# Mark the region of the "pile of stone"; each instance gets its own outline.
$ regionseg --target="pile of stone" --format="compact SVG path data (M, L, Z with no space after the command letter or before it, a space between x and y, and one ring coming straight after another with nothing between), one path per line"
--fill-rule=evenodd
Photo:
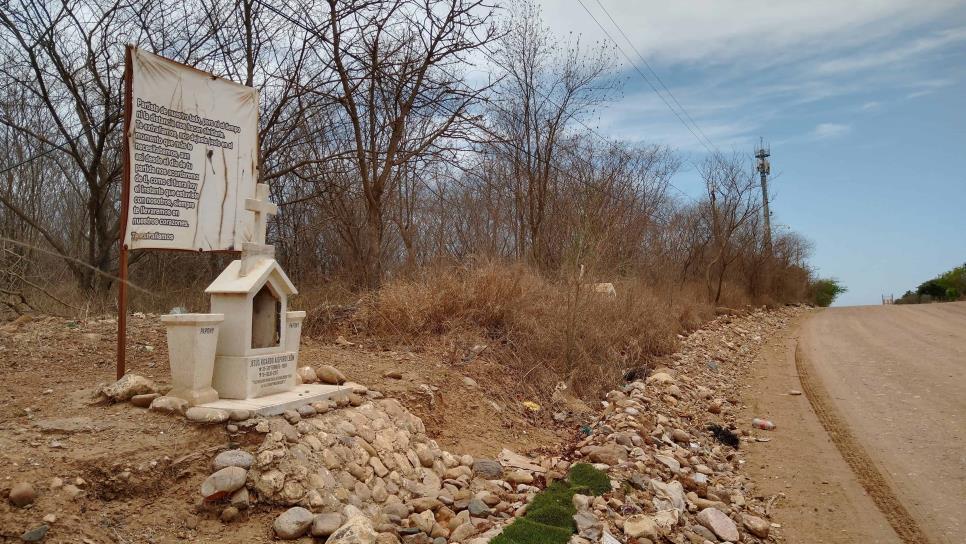
M227 450L215 456L212 475L202 485L202 495L214 515L229 523L253 503L287 507L273 522L274 535L282 540L311 536L332 544L486 544L516 516L520 516L542 484L565 476L572 462L589 462L608 473L614 490L600 497L575 496L577 534L572 543L604 542L610 544L757 542L782 540L777 525L767 521L767 497L756 497L752 483L740 474L742 452L719 442L706 429L711 422L732 430L744 440L755 439L747 422L736 421L738 382L766 337L786 324L800 309L790 308L740 317L723 316L682 340L683 349L646 377L607 394L599 419L584 429L586 435L566 458L509 456L498 461L450 454L426 436L422 421L393 400L353 383L351 399L318 403L271 418L241 418L244 414L226 414L228 423L266 435L255 451ZM308 382L314 376L300 368L301 379Z
M531 471L506 470L498 461L451 455L426 436L422 421L392 399L377 399L347 409L309 417L272 418L266 422L268 434L256 453L247 479L252 494L265 503L293 506L278 518L273 526L277 537L290 540L307 534L328 538L328 543L439 543L454 542L483 544L537 492Z
M590 434L577 444L576 456L608 472L616 488L611 494L576 504L578 535L572 542L634 542L641 544L664 542L703 544L723 542L753 543L780 540L778 525L767 521L767 497L755 497L753 484L738 472L743 463L741 451L718 442L706 428L714 423L750 441L754 438L747 422L736 420L738 382L767 336L786 325L789 319L802 309L786 308L775 312L757 312L745 317L722 316L684 340L682 349L665 367L657 368L644 380L635 381L607 395L602 416L591 428Z

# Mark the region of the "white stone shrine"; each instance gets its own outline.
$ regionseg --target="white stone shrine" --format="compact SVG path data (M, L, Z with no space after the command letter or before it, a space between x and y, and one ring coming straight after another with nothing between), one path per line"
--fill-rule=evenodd
M249 409L263 415L270 415L311 402L348 395L349 387L297 383L298 356L304 311L288 311L288 298L298 292L274 257L274 247L265 243L267 216L277 213L277 206L268 201L268 185L257 184L255 199L245 199L245 209L254 213L254 242L243 244L241 259L233 261L205 290L211 299L211 314L176 314L161 317L167 326L173 388L171 394L187 400L192 404L225 409Z

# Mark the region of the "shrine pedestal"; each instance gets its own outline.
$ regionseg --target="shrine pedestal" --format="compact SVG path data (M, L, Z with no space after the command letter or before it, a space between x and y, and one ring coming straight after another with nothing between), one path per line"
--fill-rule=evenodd
M206 407L229 411L234 410L248 410L259 416L271 416L281 414L287 410L294 410L305 405L328 400L338 401L347 399L351 391L350 387L339 385L309 384L296 385L294 389L257 398L239 399L222 399L202 405Z
M224 320L224 314L172 314L161 316L161 320L166 325L172 388L168 395L187 400L192 406L213 401L219 399L219 393L212 387L213 369L220 323Z

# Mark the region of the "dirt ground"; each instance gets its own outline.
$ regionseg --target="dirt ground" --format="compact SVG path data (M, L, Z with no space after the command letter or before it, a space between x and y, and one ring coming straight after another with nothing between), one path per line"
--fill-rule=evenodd
M91 406L90 399L98 384L114 381L115 320L70 321L56 318L40 318L13 328L6 326L0 332L0 451L0 542L19 541L20 534L51 514L57 517L44 542L124 543L213 542L271 542L271 521L278 512L254 508L227 530L217 517L199 511L198 488L208 472L208 460L232 440L245 443L246 437L229 437L223 426L198 428L181 419L134 408L129 405ZM451 452L493 457L504 447L524 454L540 448L555 448L571 436L581 417L557 424L551 413L562 406L547 406L535 415L521 405L533 392L489 361L486 350L467 363L464 349L448 348L392 351L369 345L338 344L334 339L305 338L299 361L310 365L334 364L353 380L396 398L424 420L429 435ZM156 316L133 315L129 322L128 369L163 384L169 381L165 335ZM38 500L28 509L13 508L5 498L12 484L29 480L38 490ZM81 498L72 497L66 487L54 487L53 478L78 487ZM570 411L590 410L580 402L567 402ZM401 380L383 377L389 369L402 372ZM253 433L247 440L260 440L261 436Z
M826 392L830 402L815 409L832 412L825 419L840 419L839 429L832 425L832 439L857 453L853 460L865 485L907 542L930 542L936 544L954 544L966 541L966 368L966 302L907 306L881 306L829 309L803 324L800 357L805 369Z

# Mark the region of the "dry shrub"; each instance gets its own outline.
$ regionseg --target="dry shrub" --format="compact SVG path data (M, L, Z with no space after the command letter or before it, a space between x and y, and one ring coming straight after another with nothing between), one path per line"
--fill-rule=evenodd
M573 276L549 280L524 265L484 262L461 266L438 266L386 283L382 288L364 296L350 321L355 333L408 344L434 341L444 337L475 337L488 344L507 371L549 388L558 381L565 381L577 395L590 398L618 383L623 372L674 350L678 333L696 327L711 315L711 307L692 302L699 299L681 292L676 298L632 278L617 283L617 297L600 294Z

